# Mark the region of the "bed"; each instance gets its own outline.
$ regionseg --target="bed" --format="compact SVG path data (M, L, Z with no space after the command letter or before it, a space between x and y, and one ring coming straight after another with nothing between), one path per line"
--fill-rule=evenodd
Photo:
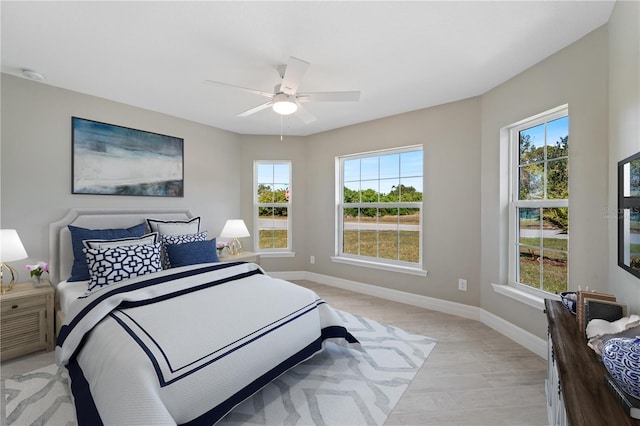
M87 208L85 209L70 209L64 217L57 221L50 223L49 228L49 280L57 290L55 295L56 337L59 332L59 328L64 321L64 313L70 303L86 292L86 285L77 282L73 283L67 282L67 278L70 276L74 259L69 225L91 229L122 228L127 228L143 222L148 218L156 218L166 220L188 220L195 216L187 209L93 209Z
M327 341L359 348L357 340L348 332L335 312L314 292L286 281L269 277L259 265L247 262L209 262L180 265L167 269L159 268L87 290L87 282L68 281L67 276L74 276L71 237L68 225L90 229L129 228L140 224L150 218L180 224L196 220L188 210L72 210L66 217L50 225L50 278L57 290L57 330L56 363L68 367L78 424L178 424L195 425L215 423L234 407L284 372L321 351ZM137 257L143 245L133 244L124 248L112 244L97 250L100 256L110 256L113 250L131 254L132 262L141 262ZM90 275L89 288L102 272L89 263ZM156 259L159 244L150 244L144 250ZM204 247L194 243L179 246Z

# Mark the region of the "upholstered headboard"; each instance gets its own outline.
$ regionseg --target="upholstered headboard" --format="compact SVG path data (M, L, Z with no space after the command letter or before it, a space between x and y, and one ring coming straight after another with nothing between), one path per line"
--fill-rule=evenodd
M189 219L194 217L189 209L71 209L62 219L49 224L49 274L50 282L55 286L61 281L67 279L70 275L73 259L73 255L70 232L67 226L71 225L91 229L102 229L127 228L144 222L149 218L168 220L174 220Z

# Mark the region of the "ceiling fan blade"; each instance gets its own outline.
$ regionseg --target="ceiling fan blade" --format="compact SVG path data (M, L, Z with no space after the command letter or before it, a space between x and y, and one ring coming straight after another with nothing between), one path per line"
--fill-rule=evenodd
M265 103L252 108L236 115L238 117L246 117L260 111L268 108L272 106L273 102L269 101Z
M342 92L316 92L300 93L296 95L298 102L335 102L354 101L358 101L360 97L360 91L344 91Z
M302 105L298 104L298 109L297 109L295 114L306 124L316 121L316 117L303 107Z
M281 85L281 91L290 95L296 93L299 85L310 64L307 62L291 56L286 68Z
M272 93L244 87L226 83L210 80L205 80L204 83L225 87L230 87L234 88L239 89L246 92L263 96L271 98L274 94Z

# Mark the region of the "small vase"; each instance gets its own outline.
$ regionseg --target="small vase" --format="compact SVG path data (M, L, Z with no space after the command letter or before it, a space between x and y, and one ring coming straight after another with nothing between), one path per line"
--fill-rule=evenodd
M34 284L35 282L35 287L38 287L42 285L42 276L40 275L35 275L34 277L33 275Z

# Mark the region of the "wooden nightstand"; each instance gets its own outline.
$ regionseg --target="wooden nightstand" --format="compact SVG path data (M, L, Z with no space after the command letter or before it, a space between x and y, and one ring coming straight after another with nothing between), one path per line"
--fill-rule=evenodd
M41 287L35 287L34 282L27 282L16 284L12 291L0 295L0 360L5 360L40 350L50 351L54 349L54 288L46 281Z
M221 262L227 262L244 261L253 262L260 265L260 254L253 252L241 252L237 255L227 255L218 259Z

